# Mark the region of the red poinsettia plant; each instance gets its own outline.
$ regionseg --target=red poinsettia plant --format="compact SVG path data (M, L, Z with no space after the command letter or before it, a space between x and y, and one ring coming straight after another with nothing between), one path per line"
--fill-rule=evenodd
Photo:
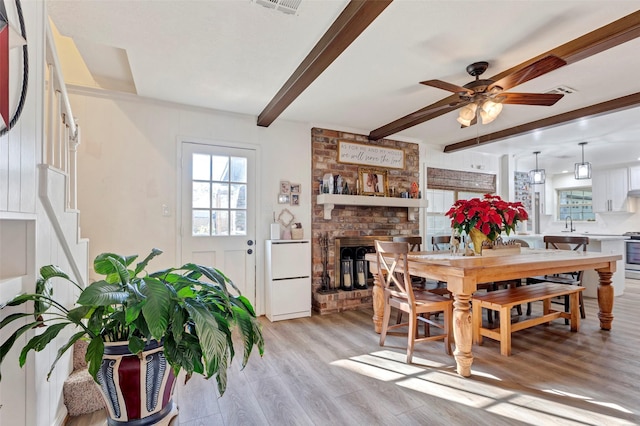
M451 220L451 226L459 232L465 232L469 234L472 228L476 228L488 237L491 241L495 241L498 236L504 231L508 235L516 229L517 223L528 219L528 215L521 202L509 202L502 200L498 195L485 194L483 199L475 198L467 200L457 200L446 214Z

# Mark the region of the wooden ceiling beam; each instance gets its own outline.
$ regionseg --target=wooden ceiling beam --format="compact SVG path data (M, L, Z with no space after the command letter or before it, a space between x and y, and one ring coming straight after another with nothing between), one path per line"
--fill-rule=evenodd
M640 105L640 92L629 95L586 107L578 109L565 113L542 119L474 138L447 145L443 148L445 153L449 153L480 146L500 141L512 137L534 132L533 131L551 128L556 126L570 123L586 117L592 118L597 116L616 112Z
M339 16L281 88L260 114L257 121L258 126L268 127L333 61L367 28L393 0L378 0L374 1L362 0L351 0Z
M549 55L557 56L570 64L589 57L634 39L640 37L640 9L622 18L575 39L513 67L490 78L492 80L497 81ZM429 111L431 107L425 107L370 132L369 140L377 140L417 125L443 114L425 114L425 111ZM452 95L439 102L459 99L457 95Z

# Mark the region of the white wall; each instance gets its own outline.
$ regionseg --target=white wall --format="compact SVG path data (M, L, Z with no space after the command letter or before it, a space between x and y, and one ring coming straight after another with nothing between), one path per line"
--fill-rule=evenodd
M303 225L308 237L311 226L311 190L310 125L278 120L268 128L257 127L255 117L142 99L127 95L111 94L90 90L68 87L73 111L82 127L82 143L79 148L79 204L83 234L91 240L90 259L103 252L109 251L125 254L146 254L153 246L162 249L165 253L153 262L156 267L175 266L179 264L178 177L177 159L180 140L189 139L230 144L251 145L257 147L259 158L259 209L257 217L257 294L256 309L262 314L263 262L262 251L264 240L269 238L269 228L274 212L278 215L283 206L276 203L280 179L302 184L302 192L299 206L286 206ZM163 216L161 210L163 203L170 207L171 217Z

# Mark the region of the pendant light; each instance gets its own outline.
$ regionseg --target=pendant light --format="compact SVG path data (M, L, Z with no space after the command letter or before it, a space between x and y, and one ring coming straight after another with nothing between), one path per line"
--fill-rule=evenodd
M535 164L535 169L530 171L529 174L529 180L531 184L544 184L545 182L545 170L543 169L539 169L538 166L538 154L540 154L540 151L539 151L534 152L534 153L536 157Z
M582 163L575 163L574 174L575 179L579 180L582 179L591 179L591 163L584 161L584 146L588 142L582 142L578 144L582 147Z

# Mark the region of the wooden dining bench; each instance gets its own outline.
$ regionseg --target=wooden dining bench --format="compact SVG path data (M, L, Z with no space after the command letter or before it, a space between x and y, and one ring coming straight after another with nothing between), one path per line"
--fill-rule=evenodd
M507 356L511 356L511 336L514 332L541 324L546 323L558 318L566 318L570 320L570 331L578 331L580 318L579 311L579 296L584 287L569 285L550 283L545 282L534 285L510 288L474 295L472 301L473 342L481 345L483 336L499 341L501 354ZM543 301L543 316L511 323L511 307L535 301ZM499 312L499 328L482 328L482 307ZM569 312L551 310L551 299L556 297L569 295L570 303L570 308Z

